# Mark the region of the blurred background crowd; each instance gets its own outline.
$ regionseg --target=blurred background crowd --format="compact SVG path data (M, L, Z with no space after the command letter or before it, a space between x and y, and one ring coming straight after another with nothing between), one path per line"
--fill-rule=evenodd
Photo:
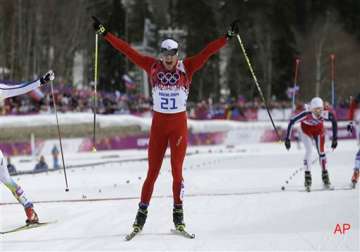
M258 110L265 109L263 102L258 98L248 100L244 97L240 95L235 98L231 97L215 102L210 98L195 102L189 102L188 108L189 118L202 120L209 119L223 119L243 121L251 121L258 120ZM122 93L118 91L112 92L101 91L97 93L97 114L128 114L142 116L151 116L152 101L150 98L146 98L143 94L134 92ZM55 98L57 105L59 111L64 113L69 112L92 112L94 103L94 93L92 88L87 88L77 89L70 85L57 87L55 94ZM5 100L2 105L1 115L18 115L44 113L51 113L51 109L52 97L44 93L35 92L27 96L19 96ZM347 116L349 107L349 100L338 101L335 109L326 101L326 107L335 111L339 120L347 120ZM290 100L279 101L273 100L268 103L270 110L292 110L292 105ZM295 113L304 109L305 103L298 100ZM284 116L283 120L289 119Z
M360 63L360 0L350 0L204 0L74 0L70 1L52 0L0 0L0 82L16 83L35 79L50 69L54 70L57 77L54 83L59 110L63 112L93 112L93 90L95 34L93 30L91 16L96 15L116 35L127 41L140 52L157 57L160 42L166 37L173 37L180 41L181 57L191 56L198 52L208 43L226 32L230 23L236 18L240 19L240 33L269 106L274 109L291 109L291 93L295 80L298 86L296 93L297 109L314 96L320 96L327 101L332 101L331 83L335 84L335 103L330 105L337 111L339 119L343 118L351 96L358 93L360 74L358 67ZM189 98L189 114L192 119L212 119L257 120L256 111L264 107L238 44L235 39L210 59L205 68L194 76ZM99 40L99 71L97 112L101 114L129 114L142 115L151 111L151 90L144 73L104 41ZM17 115L49 112L50 103L49 90L43 88L24 96L8 99L0 104L1 115ZM296 59L300 61L296 80L294 76Z

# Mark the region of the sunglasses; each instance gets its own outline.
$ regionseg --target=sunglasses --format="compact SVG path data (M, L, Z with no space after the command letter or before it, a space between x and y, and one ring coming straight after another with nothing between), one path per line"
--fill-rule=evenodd
M160 51L163 56L172 56L177 55L178 51L178 49L174 49L168 50L164 48L160 48L162 49Z

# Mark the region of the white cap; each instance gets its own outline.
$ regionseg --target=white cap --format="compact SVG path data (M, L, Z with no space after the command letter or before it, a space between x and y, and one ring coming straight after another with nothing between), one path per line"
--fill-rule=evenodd
M311 100L310 105L310 109L312 110L316 108L323 108L324 106L323 104L323 100L319 97L315 97Z
M168 39L164 40L161 44L161 49L164 49L169 51L172 50L177 50L178 48L178 44L175 40L171 39Z

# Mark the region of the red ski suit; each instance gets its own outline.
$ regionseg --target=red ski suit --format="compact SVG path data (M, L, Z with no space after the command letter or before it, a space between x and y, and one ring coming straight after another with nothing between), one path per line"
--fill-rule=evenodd
M325 134L324 121L331 121L332 125L333 138L337 139L337 123L336 118L333 112L327 110L323 110L319 118L316 118L311 111L303 111L292 117L288 126L286 138L290 139L292 128L295 123L300 122L301 124L301 130L304 134L303 138L303 142L306 150L305 159L307 161L304 161L305 165L310 165L311 149L311 139L314 139L322 168L326 171L326 165L325 142Z
M188 57L177 63L173 70L169 71L163 67L161 60L148 56L142 54L133 49L128 43L108 32L105 38L112 46L124 54L135 64L147 72L152 87L154 107L153 105L154 114L152 121L148 151L148 173L143 185L141 196L141 204L149 205L155 182L158 176L167 147L169 142L171 153L171 162L173 181L173 192L174 204L182 204L181 190L183 185L182 168L187 146L187 126L186 101L193 75L197 71L204 65L210 56L214 54L226 44L227 39L222 37L210 43L199 53L192 57ZM170 89L175 91L173 93L169 92Z

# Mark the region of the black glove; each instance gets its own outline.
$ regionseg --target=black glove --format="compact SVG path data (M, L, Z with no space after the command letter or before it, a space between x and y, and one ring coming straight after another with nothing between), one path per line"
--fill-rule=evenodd
M106 28L104 26L100 21L99 19L94 16L92 16L93 21L94 19L93 26L94 29L97 34L105 36L107 32Z
M240 20L236 19L238 20L234 20L231 24L229 29L226 34L226 36L229 40L230 39L235 36L239 33L239 28L238 24Z
M334 138L332 139L331 148L334 149L337 147L337 138Z
M285 146L287 150L289 150L291 146L291 144L290 139L286 138L284 144L285 142Z
M43 85L55 79L55 75L53 71L51 70L49 70L46 74L41 77L40 80L41 85Z
M350 122L347 126L347 131L350 133L352 133L354 129L354 127L352 122Z

